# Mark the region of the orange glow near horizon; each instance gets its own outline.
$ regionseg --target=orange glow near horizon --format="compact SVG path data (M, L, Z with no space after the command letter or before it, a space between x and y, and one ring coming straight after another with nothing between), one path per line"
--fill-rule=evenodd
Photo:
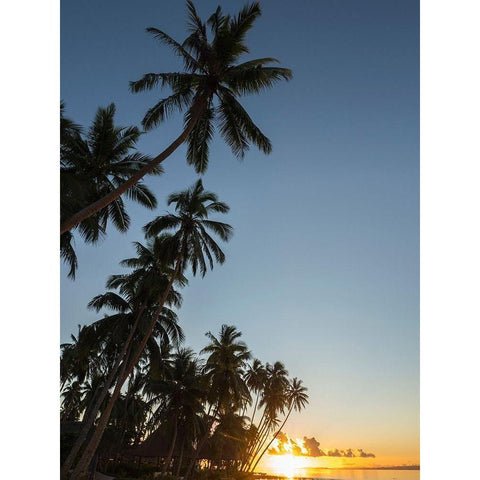
M308 476L312 469L342 469L369 468L395 466L407 466L418 465L414 458L409 459L401 456L395 457L382 455L380 458L367 451L359 449L347 449L341 450L334 448L320 447L319 443L313 438L291 438L282 432L272 443L266 455L262 458L255 471L290 478Z

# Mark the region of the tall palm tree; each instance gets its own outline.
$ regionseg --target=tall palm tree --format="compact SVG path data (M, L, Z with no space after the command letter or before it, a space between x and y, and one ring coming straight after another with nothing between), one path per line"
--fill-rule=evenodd
M267 154L272 150L270 141L255 124L238 100L241 96L261 92L272 87L276 82L292 79L292 70L268 65L279 61L270 57L240 62L240 57L250 51L245 42L247 33L261 14L259 2L255 2L242 8L236 16L224 15L220 5L205 23L200 18L192 1L187 0L189 36L180 44L163 31L156 28L146 28L159 42L171 48L176 55L181 57L184 64L184 72L162 73L149 73L130 84L131 91L136 93L160 87L169 87L172 93L148 110L142 123L145 129L151 129L163 121L176 111L184 111L184 130L167 148L116 188L63 221L61 225L61 235L108 206L146 175L151 173L184 142L188 142L187 163L194 165L197 172L204 173L208 165L209 145L213 136L214 123L236 157L243 157L251 143Z
M186 445L194 440L203 429L204 402L208 391L208 381L201 371L200 366L192 350L183 348L174 354L170 367L166 370L164 379L157 381L153 380L150 385L150 393L153 402L159 403L159 417L162 421L163 427L168 427L172 432L172 439L163 468L164 475L170 465L176 444L180 444L183 449L187 447L190 451L191 445Z
M277 361L272 365L267 363L266 368L266 380L261 395L259 405L261 409L263 406L263 413L258 426L256 434L253 438L247 452L246 462L244 462L243 468L250 469L256 457L268 440L269 433L276 427L279 422L279 415L282 415L287 407L287 393L289 385L287 370L282 362Z
M61 115L61 169L60 174L61 196L61 223L88 205L111 192L150 162L150 158L135 151L136 144L141 134L137 127L118 127L114 125L115 107L112 103L107 107L98 109L93 122L84 136L81 131L75 124ZM129 228L130 220L122 197L118 196L114 201L91 216L78 223L76 228L87 243L96 243L105 235L108 222L112 223L118 231L124 232ZM141 181L125 190L126 197L149 209L155 208L157 203L154 195ZM70 266L69 277L74 278L77 267L77 259L73 245L73 231L61 234L61 257ZM156 174L162 173L161 166L156 166L151 173Z
M160 254L158 240L151 245L146 247L137 242L136 246L138 258L130 258L121 262L122 265L129 266L138 265L133 273L121 275L112 275L107 282L107 288L120 292L109 291L92 299L88 306L97 311L105 307L116 312L94 323L89 329L95 329L95 337L102 340L105 345L103 355L113 360L102 388L95 400L95 404L89 406L88 415L84 418L81 431L69 454L62 465L61 476L65 477L69 471L93 424L108 393L116 378L123 377L132 352L132 344L137 345L142 339L141 332L150 321L157 308L157 300L170 281L165 272L165 268L155 256ZM167 343L174 342L177 346L183 339L183 333L177 322L176 314L164 306L158 314L152 329L153 337L162 339ZM167 303L177 306L181 305L181 295L171 287L166 299ZM111 410L120 392L119 388L115 395L110 396L104 411ZM151 355L156 353L157 345L150 337L146 345ZM175 282L182 287L187 280L179 274Z
M307 388L302 385L302 381L295 378L289 383L287 395L288 412L283 422L275 434L259 455L250 471L254 471L259 461L268 450L271 444L281 431L286 423L290 415L293 410L300 411L308 404L308 399Z
M205 434L199 442L185 474L186 480L192 471L199 453L207 440L212 426L218 414L224 414L230 411L236 412L250 397L248 389L244 379L244 370L251 355L245 343L239 339L242 334L234 326L222 325L218 338L210 332L205 333L210 342L200 353L209 355L206 361L204 370L210 381L210 388L208 398L209 404L214 408Z
M129 359L125 359L125 371L120 375L109 403L100 418L96 428L81 457L71 479L75 480L83 478L97 448L109 419L110 413L124 383L137 364L153 332L156 323L173 285L182 275L189 265L194 276L199 269L202 276L206 274L208 267L213 268L214 259L221 264L225 261L225 256L222 250L208 232L215 234L223 241L228 241L234 231L230 225L209 219L210 213L227 213L229 209L228 205L219 201L216 194L204 190L202 182L199 180L187 190L169 195L168 204L175 204L175 214L171 213L157 218L144 227L147 237L154 237L160 235L164 249L163 257L172 262L173 269L169 274L169 280L158 300L157 306L152 315L150 323L143 331L143 338L134 351ZM164 235L169 231L173 233L169 236Z

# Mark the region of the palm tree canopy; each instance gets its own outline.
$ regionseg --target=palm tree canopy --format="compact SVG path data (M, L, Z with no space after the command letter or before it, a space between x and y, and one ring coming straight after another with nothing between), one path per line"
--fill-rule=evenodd
M222 241L228 241L233 233L233 228L228 224L208 219L211 213L227 213L229 209L228 205L218 200L217 195L204 189L201 179L187 190L171 194L168 199L168 205L175 204L175 212L160 216L145 225L144 230L147 238L154 237L172 230L174 241L170 246L176 250L171 254L182 259L182 271L189 263L195 276L199 269L203 277L208 267L213 268L214 260L221 264L225 262L225 255L210 233L217 235Z
M278 414L283 413L288 407L289 398L288 394L290 386L288 378L288 372L282 362L277 361L272 365L267 363L266 367L267 377L260 402L260 406L263 406L270 420L274 420Z
M81 129L70 120L64 117L62 103L61 108L61 146L60 151L61 223L86 206L112 191L148 163L150 158L136 151L136 144L141 134L137 127L119 127L114 125L115 105L112 104L105 108L99 108L91 125L84 135ZM130 218L126 210L123 198L119 197L107 207L81 222L77 227L83 239L89 243L95 243L105 236L108 221L112 222L116 229L123 232L127 230L130 224ZM126 197L149 209L154 209L158 205L155 196L141 181L126 191ZM70 267L69 277L74 278L77 267L77 260L72 243L74 234L70 231L61 235L61 256ZM158 165L152 173L161 174L162 168Z
M228 408L232 408L234 411L250 400L250 395L244 377L244 370L251 355L245 343L239 339L242 334L234 326L222 325L218 338L210 332L205 333L210 342L200 353L209 354L206 361L205 368L205 372L210 379L211 385L209 400L211 404L216 404L219 411L224 412Z
M240 62L240 57L250 52L245 42L247 33L261 14L259 2L255 2L242 8L236 16L224 15L220 6L205 22L201 20L192 1L187 0L189 36L180 44L163 31L152 27L146 29L160 42L169 47L183 60L184 72L148 73L139 80L130 83L131 92L136 93L160 87L170 87L171 95L162 99L147 111L141 124L147 130L156 126L176 111L184 111L185 129L192 123L193 127L188 136L187 163L194 165L197 174L205 172L208 165L209 148L215 126L236 157L243 158L251 143L268 155L272 149L271 142L255 124L238 100L240 96L261 92L272 87L276 82L293 78L290 69L270 65L279 62L275 58L269 57Z
M261 391L266 381L267 377L267 373L265 368L262 363L259 359L254 359L251 365L247 369L244 376L246 384L252 391L257 392Z
M307 388L302 385L302 380L298 380L295 376L290 383L288 390L288 400L290 407L298 411L302 410L308 403L308 399Z

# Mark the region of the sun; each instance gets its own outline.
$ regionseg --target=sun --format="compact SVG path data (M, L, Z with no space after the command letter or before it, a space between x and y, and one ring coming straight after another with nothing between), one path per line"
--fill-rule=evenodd
M269 460L269 467L273 470L275 474L289 478L295 477L299 468L302 468L302 463L301 458L297 457L290 453L286 454L280 455L271 455L268 460Z

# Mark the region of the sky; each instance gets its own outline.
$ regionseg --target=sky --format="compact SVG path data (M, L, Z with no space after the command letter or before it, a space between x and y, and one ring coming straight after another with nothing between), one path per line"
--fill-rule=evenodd
M262 0L263 15L249 34L250 58L273 56L293 70L294 78L261 95L242 98L242 103L273 144L273 152L267 157L253 148L240 163L217 135L212 145L209 168L203 178L204 186L230 205L232 211L222 219L235 227L234 237L224 248L228 261L202 278L191 278L179 316L188 344L198 351L206 344L205 331L218 332L222 323L237 325L254 356L267 363L282 360L292 376L300 377L309 389L310 405L300 414L293 414L284 429L293 438L316 437L322 449L361 449L375 454L375 459L337 459L338 465L398 465L419 463L419 20L417 0L376 0ZM180 61L144 31L147 26L158 27L181 41L185 36L185 4L177 0L130 2L122 0L86 1L61 3L61 96L66 104L66 115L83 125L89 125L97 108L115 102L117 125L139 125L145 111L168 92L130 93L127 84L148 72L180 71ZM181 148L163 163L165 174L145 181L156 194L160 207L153 212L128 203L132 224L126 235L109 229L107 239L95 247L76 240L79 268L76 281L67 280L65 267L61 273L61 341L67 341L79 324L89 324L99 316L85 307L92 297L103 292L108 275L121 272L118 262L135 254L131 242L143 240L141 226L166 211L166 196L192 184L198 176L185 162L185 148ZM181 132L180 114L142 137L138 149L149 156L157 154ZM219 1L201 0L196 5L203 19L214 11ZM244 2L228 1L220 2L226 12L236 12ZM333 465L321 457L314 465Z

